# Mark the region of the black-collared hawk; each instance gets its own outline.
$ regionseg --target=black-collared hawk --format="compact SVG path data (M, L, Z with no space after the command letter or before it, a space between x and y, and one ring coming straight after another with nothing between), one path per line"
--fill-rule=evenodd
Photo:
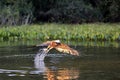
M47 46L46 52L48 52L52 49L54 48L55 49L60 52L67 53L73 55L79 56L79 55L78 51L74 49L69 47L68 45L61 43L61 41L59 40L53 40L51 41L47 41L39 45L35 45L38 46Z

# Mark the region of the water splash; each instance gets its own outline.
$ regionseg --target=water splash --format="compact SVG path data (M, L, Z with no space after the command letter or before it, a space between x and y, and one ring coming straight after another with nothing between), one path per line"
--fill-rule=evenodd
M31 74L35 74L44 73L46 71L45 62L44 64L44 59L46 56L47 55L46 48L42 48L44 49L40 49L39 51L36 55L34 59L34 65L37 70L33 71L31 71Z
M34 60L36 61L41 60L39 61L43 61L47 54L46 50L45 52L46 48L42 48L44 49L40 49L38 53L36 55Z
M38 59L40 58L35 58L34 65L34 67L38 70L31 71L31 74L37 74L44 73L46 71L46 67L44 61L40 60Z

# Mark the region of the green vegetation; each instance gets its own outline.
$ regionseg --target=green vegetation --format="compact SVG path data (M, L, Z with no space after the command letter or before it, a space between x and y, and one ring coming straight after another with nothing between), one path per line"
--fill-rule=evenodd
M120 41L120 24L106 24L102 23L90 24L80 24L82 25L78 24L74 25L70 24L55 24L51 23L53 24L46 23L48 24L36 25L30 25L22 26L10 27L6 27L0 28L0 39L1 41L6 40L11 40L9 41L18 40L41 40L54 39L69 40L86 41L113 41L117 40Z

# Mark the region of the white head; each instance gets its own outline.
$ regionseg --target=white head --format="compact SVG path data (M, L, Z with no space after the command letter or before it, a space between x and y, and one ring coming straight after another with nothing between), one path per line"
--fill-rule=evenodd
M62 43L61 42L60 40L54 40L54 42L58 43Z

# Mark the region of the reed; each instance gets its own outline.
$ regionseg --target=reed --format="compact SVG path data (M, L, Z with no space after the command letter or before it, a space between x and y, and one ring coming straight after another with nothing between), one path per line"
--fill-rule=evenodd
M54 39L69 40L86 41L120 41L120 25L119 23L117 24L102 23L86 24L63 24L49 23L45 23L47 24L35 25L36 24L32 25L17 26L11 27L13 26L0 28L0 39L1 41L8 40L47 40Z

